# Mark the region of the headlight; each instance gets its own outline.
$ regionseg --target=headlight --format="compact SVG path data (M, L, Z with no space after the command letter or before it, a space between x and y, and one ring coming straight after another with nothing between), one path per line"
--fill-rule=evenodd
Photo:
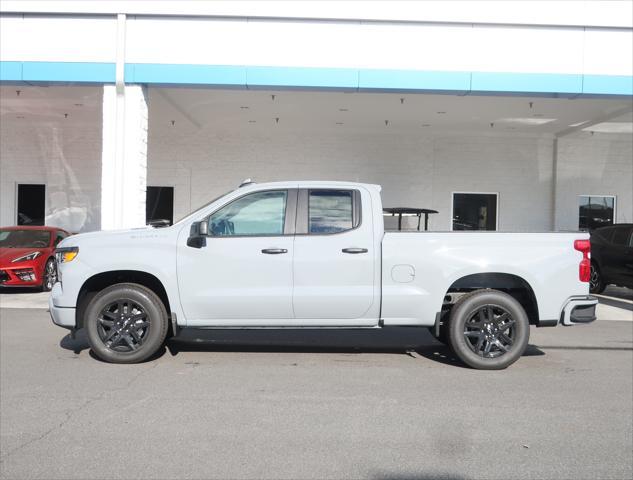
M56 252L56 259L59 264L71 262L73 260L77 257L79 251L79 247L62 247L56 249L55 254Z
M41 255L41 251L36 251L30 253L26 255L21 256L12 260L12 263L20 262L33 260Z

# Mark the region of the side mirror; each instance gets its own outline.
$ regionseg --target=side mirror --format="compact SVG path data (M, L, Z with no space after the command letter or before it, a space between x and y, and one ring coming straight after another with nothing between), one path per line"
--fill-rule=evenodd
M206 246L206 237L208 234L208 225L207 221L200 221L192 224L190 232L190 235L187 240L187 246L194 248L201 248Z

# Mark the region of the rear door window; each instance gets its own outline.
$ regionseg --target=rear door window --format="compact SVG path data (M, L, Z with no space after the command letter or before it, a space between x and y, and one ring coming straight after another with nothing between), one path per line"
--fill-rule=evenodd
M353 199L353 192L350 190L310 190L308 202L308 233L313 234L329 234L342 232L354 228Z
M627 226L627 228L616 228L612 239L612 243L616 245L623 246L629 244L630 230Z

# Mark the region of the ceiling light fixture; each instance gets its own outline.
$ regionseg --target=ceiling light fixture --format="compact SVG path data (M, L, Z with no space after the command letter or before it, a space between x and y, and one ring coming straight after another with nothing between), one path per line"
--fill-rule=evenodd
M558 119L552 118L539 118L528 117L524 118L505 118L497 119L496 122L505 123L512 123L531 126L541 125L556 121Z
M591 131L592 135L594 132L603 133L633 133L633 122L602 122L583 129L583 131Z

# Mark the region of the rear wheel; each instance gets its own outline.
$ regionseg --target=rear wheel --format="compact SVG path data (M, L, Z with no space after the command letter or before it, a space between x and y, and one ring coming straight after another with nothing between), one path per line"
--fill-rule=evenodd
M529 320L521 304L510 295L496 290L480 290L463 296L452 308L448 328L449 344L456 355L466 364L477 369L504 369L516 361L524 352L529 340Z
M114 363L137 363L148 359L162 346L167 334L168 324L167 312L160 298L151 290L141 285L129 283L121 283L106 288L93 297L85 311L84 322L88 339L94 353L102 360Z
M595 263L591 264L590 289L590 293L600 294L605 290L606 286L603 279L599 269Z

